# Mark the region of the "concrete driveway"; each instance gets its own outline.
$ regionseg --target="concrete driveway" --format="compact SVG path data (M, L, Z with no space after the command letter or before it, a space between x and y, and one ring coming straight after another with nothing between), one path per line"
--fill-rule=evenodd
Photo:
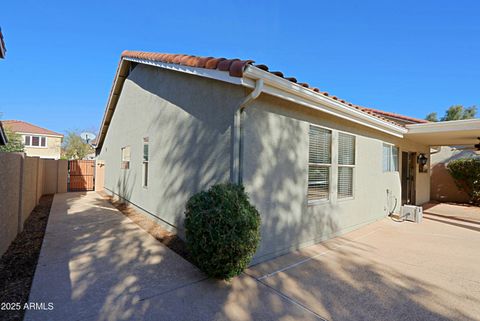
M480 214L479 208L446 207L440 204L430 207L422 224L398 223L385 219L343 236L252 267L229 283L208 279L194 266L163 245L114 208L95 192L55 194L47 229L29 298L30 302L45 303L45 307L26 311L25 320L306 320L480 320L480 222L475 220ZM49 309L48 303L53 303L53 309Z
M278 258L250 268L248 272L263 283L305 306L324 318L330 320L480 320L480 209L476 207L460 206L444 204L431 204L426 207L423 224L417 224L408 222L400 223L385 219L338 238Z

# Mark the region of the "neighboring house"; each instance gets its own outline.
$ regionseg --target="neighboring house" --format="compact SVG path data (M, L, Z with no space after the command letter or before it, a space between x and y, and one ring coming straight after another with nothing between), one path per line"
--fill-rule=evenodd
M433 150L431 154L431 199L442 202L448 202L467 203L470 201L470 197L464 192L458 188L456 183L447 168L448 163L453 160L465 158L480 158L480 156L474 150L465 150L463 146L459 147L451 146L445 146Z
M428 171L430 145L466 144L475 141L480 122L469 124L453 122L448 130L418 119L357 106L276 71L270 71L266 65L254 65L253 61L127 51L122 54L102 123L97 146L97 159L105 164L105 190L128 201L144 214L149 215L184 237L183 225L185 204L192 195L216 183L230 181L243 183L253 203L262 215L262 240L253 262L258 262L349 231L398 211L402 204L422 204L430 200L430 177Z
M13 120L6 120L2 122L6 128L22 136L23 142L25 146L25 152L27 156L36 156L42 158L59 159L61 155L61 146L63 135L47 129L23 121Z
M1 121L0 122L0 146L2 145L6 145L8 142L8 140L5 132Z
M0 59L4 59L6 55L6 48L2 32L1 27L0 30Z

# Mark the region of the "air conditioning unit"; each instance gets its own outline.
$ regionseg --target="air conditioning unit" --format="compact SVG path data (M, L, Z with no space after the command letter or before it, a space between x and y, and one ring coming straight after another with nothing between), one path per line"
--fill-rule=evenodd
M411 205L405 205L401 207L401 217L406 220L418 223L421 223L423 215L423 211L422 207Z

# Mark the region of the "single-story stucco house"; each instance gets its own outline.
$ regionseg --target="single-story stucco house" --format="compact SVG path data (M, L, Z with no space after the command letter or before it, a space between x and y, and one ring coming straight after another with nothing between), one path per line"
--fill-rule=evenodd
M22 141L24 145L24 150L27 156L44 158L49 159L60 159L61 155L61 146L64 135L48 129L23 121L17 120L5 120L3 123L5 127L22 137Z
M120 60L102 123L98 141L97 159L105 164L105 190L128 201L140 211L155 218L183 237L184 207L190 196L216 183L230 181L242 183L262 217L262 241L254 259L254 263L345 233L398 211L402 204L421 204L430 201L429 146L448 144L453 141L459 144L475 142L480 122L456 125L446 130L426 121L358 106L303 83L249 60L245 60L125 51Z

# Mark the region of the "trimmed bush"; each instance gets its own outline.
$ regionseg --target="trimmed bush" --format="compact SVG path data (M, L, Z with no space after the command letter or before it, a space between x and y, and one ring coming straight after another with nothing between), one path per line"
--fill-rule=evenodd
M480 159L470 158L464 158L460 159L454 160L448 163L447 168L452 176L455 180L458 187L469 195L471 202L477 205L480 205Z
M229 279L241 273L249 264L256 250L260 240L260 215L254 206L250 203L242 185L226 183L212 186L208 191L203 191L191 197L187 203L185 224L187 245L191 255L197 266L209 276L220 279Z

